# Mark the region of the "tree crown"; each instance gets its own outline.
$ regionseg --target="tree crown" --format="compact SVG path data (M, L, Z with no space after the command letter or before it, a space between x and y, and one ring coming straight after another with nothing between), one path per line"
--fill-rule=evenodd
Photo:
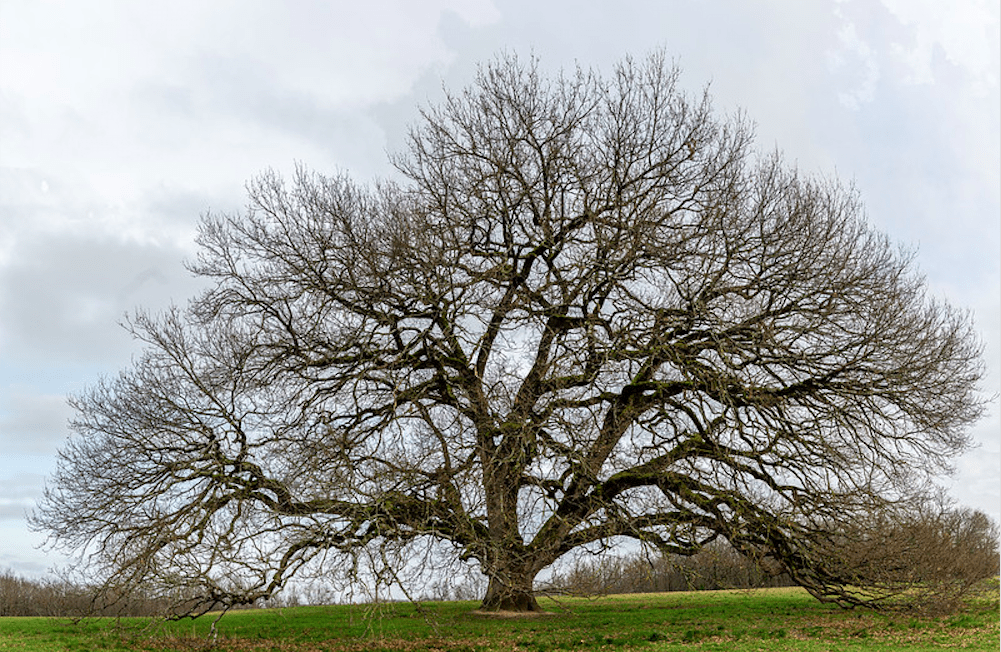
M678 70L657 55L640 64L626 59L608 78L582 71L550 79L513 57L484 66L471 87L422 112L406 151L392 159L402 179L368 186L299 169L290 183L269 172L250 183L247 212L204 217L192 270L216 283L188 306L159 317L138 314L130 325L149 347L133 368L73 399L76 431L35 521L67 543L96 551L110 577L188 587L208 601L250 601L269 595L299 569L327 555L440 539L480 565L499 601L531 591L531 578L566 553L625 537L685 555L722 536L745 554L772 559L817 594L851 600L843 581L824 560L834 531L890 504L909 499L969 442L965 430L979 415L980 349L966 315L929 297L909 258L868 225L857 193L833 181L805 178L775 155L756 155L746 119L716 117L707 95L692 98L678 89Z

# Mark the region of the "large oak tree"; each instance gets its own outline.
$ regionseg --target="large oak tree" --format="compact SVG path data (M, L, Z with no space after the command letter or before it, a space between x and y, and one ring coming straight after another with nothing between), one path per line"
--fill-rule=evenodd
M192 609L268 598L304 566L343 563L359 550L440 540L461 559L475 560L489 580L483 608L533 610L535 576L569 552L630 538L671 553L690 554L717 538L790 574L818 597L856 603L860 575L845 572L837 543L869 517L910 500L969 443L967 429L982 411L980 349L967 315L931 298L909 257L868 224L857 193L833 180L804 177L775 154L757 154L747 120L714 114L708 97L682 93L676 68L655 55L640 64L626 60L608 78L582 70L551 78L511 56L484 66L472 86L423 111L404 152L393 159L399 178L366 186L301 170L288 182L269 172L251 182L246 212L204 217L192 270L214 283L184 309L131 318L133 333L148 345L133 367L73 398L74 431L33 522L63 544L83 551L108 582L180 591Z

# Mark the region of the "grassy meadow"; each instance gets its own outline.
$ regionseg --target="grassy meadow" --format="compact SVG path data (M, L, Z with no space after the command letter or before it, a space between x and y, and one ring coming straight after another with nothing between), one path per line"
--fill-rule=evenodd
M472 614L476 602L326 606L228 612L215 624L216 636L212 635L214 616L168 623L146 619L94 619L75 624L67 619L0 617L0 649L30 652L112 650L200 650L308 652L361 652L435 650L457 652L576 650L642 651L681 650L801 650L805 651L999 649L999 602L996 590L971 602L960 612L946 616L921 616L900 612L847 611L817 602L800 589L785 588L609 596L597 599L543 599L543 606L554 615L518 619L486 618Z

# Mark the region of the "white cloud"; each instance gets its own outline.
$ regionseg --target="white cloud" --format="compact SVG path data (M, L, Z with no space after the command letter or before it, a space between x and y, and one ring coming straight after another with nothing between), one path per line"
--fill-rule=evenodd
M427 69L446 65L453 55L437 32L444 11L477 26L498 18L489 0L440 0L418 3L396 0L361 3L335 3L307 0L291 3L227 1L176 3L7 1L0 22L0 137L4 144L0 165L8 172L28 173L61 193L31 197L32 229L43 223L64 232L73 220L87 219L88 229L143 241L149 218L132 210L160 179L191 192L231 197L235 204L213 208L227 210L240 207L243 181L268 165L288 166L301 159L325 170L335 166L381 168L380 130L365 110L374 103L390 101L406 93ZM6 245L28 222L5 223ZM30 198L19 189L22 202Z
M953 0L947 3L936 0L881 0L883 5L903 24L909 27L912 33L908 42L891 43L892 52L911 70L906 81L917 84L926 84L935 82L935 57L941 56L950 63L960 68L969 78L976 93L982 96L998 85L997 64L999 37L999 4L993 0Z
M881 0L880 4L854 0L836 0L832 6L833 14L840 25L838 32L839 46L827 52L829 69L841 78L839 85L849 87L838 94L845 107L855 109L874 99L882 71L892 67L897 71L893 76L905 84L926 85L941 82L944 78L959 75L961 84L975 97L982 98L998 86L999 26L1001 7L990 0L957 0L950 2L935 0Z
M829 70L833 73L839 73L850 78L849 89L838 92L839 102L848 109L857 110L861 105L871 102L875 99L877 84L880 78L880 70L876 54L868 44L859 35L855 24L847 20L838 31L839 50L829 50L827 54Z

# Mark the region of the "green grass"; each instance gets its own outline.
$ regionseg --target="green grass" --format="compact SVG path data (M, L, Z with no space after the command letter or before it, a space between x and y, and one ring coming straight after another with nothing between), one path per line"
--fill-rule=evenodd
M315 652L366 652L428 650L459 652L578 650L640 651L685 650L801 650L805 651L999 649L999 603L996 593L971 603L962 612L942 617L922 617L901 613L878 613L865 610L846 611L816 601L799 588L612 596L600 599L543 600L543 606L557 615L531 619L490 619L471 616L475 602L428 603L419 608L407 603L372 606L337 606L231 612L220 619L215 649L236 651ZM143 619L95 619L75 625L66 619L29 618L0 618L0 649L30 652L109 650L209 650L212 615L193 621L158 623Z

